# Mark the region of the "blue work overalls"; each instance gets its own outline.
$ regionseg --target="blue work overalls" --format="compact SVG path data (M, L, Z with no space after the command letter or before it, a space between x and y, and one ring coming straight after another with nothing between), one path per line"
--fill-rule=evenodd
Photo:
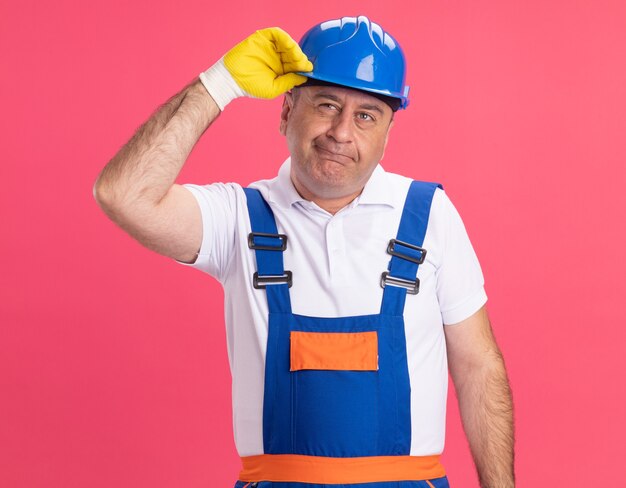
M252 280L255 288L265 289L269 311L269 325L266 354L263 417L263 455L242 457L243 469L234 488L312 488L348 486L352 488L448 488L448 482L437 456L410 456L411 432L410 388L403 314L407 292L415 294L420 290L416 272L426 253L422 246L427 227L431 204L437 184L413 181L408 192L396 239L391 239L387 251L391 256L388 268L381 276L381 283L371 283L384 288L380 313L375 315L323 318L297 315L292 312L289 291L291 279L305 279L284 269L283 256L288 237L278 234L273 212L257 190L245 189L252 231L248 238L249 247L255 251L257 268ZM347 361L341 359L342 351L346 353Z

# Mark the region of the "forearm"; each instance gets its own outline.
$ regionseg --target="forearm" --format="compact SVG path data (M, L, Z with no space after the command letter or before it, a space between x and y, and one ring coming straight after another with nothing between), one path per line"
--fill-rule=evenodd
M136 132L127 144L123 146L102 171L94 187L94 192L98 201L109 213L130 212L137 208L158 205L173 184L194 146L204 132L220 113L219 109L202 84L196 79L160 107Z
M512 398L504 363L498 349L487 351L483 363L469 367L474 369L467 370L462 373L457 372L455 384L463 424L477 469L482 488L511 488L515 486L514 477L514 430Z

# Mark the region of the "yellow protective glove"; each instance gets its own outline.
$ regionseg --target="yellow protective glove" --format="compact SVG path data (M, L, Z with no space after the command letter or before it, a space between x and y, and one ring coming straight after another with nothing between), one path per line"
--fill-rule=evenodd
M303 72L312 71L313 67L295 41L282 29L274 27L257 31L234 47L221 59L208 70L200 74L201 80L222 111L232 99L242 96L268 99L277 97L294 87L305 82L307 78L294 72Z
M313 66L296 42L284 31L277 27L257 31L246 39L235 46L224 57L224 64L239 86L253 97L269 99L277 97L294 87L305 82L307 78L294 72L307 72L313 70Z

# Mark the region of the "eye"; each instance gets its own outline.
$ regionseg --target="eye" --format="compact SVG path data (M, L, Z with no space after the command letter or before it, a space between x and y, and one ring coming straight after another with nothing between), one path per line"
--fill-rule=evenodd
M338 110L338 107L330 103L322 103L318 106L322 109L329 110Z
M364 112L360 112L356 114L357 119L360 121L370 122L371 121L375 121L375 118L369 113Z

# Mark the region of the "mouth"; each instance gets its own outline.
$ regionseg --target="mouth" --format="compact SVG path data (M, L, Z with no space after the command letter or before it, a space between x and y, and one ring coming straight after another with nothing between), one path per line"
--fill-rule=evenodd
M355 160L351 157L342 153L336 152L322 146L314 144L314 148L321 158L341 164L346 164L354 161Z

